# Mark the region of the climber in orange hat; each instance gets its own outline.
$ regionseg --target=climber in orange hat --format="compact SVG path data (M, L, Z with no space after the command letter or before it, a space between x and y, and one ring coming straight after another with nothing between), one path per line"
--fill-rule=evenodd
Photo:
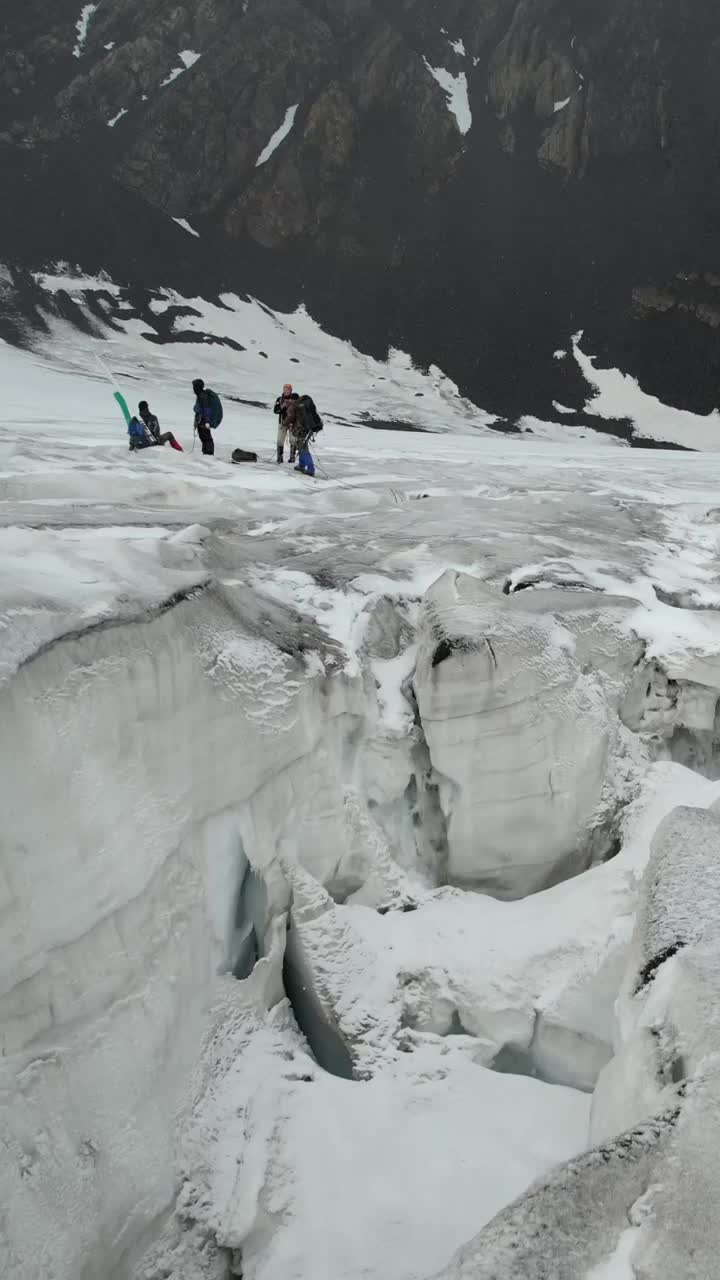
M296 450L293 428L296 420L298 394L293 392L292 384L288 383L283 386L282 393L277 399L274 406L274 412L278 417L277 446L276 460L278 464L284 462L284 448L286 437L290 432L290 439L289 443L290 451L289 462L294 463Z

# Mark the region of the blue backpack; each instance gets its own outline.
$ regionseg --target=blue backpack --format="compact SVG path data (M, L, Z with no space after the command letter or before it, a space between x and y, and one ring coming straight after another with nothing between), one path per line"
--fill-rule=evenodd
M128 423L128 433L131 447L144 447L155 442L145 425L141 420L136 417L132 417Z

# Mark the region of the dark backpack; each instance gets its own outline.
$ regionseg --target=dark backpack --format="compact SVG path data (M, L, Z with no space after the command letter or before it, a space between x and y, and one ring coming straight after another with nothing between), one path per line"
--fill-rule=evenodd
M298 401L298 406L301 416L301 420L308 431L315 434L323 430L324 425L322 420L310 395L302 395Z
M257 462L257 453L237 448L232 451L232 462L234 463Z
M206 397L206 401L210 417L210 427L217 428L223 420L223 407L219 396L212 389L206 389L205 393Z

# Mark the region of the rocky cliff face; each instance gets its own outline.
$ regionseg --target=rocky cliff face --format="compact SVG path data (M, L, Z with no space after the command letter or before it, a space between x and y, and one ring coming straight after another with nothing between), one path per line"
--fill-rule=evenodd
M102 0L80 12L79 0L31 0L6 17L0 36L0 159L7 181L0 217L5 256L29 266L60 258L107 270L140 287L164 282L205 292L222 286L252 290L280 306L303 300L326 325L379 354L391 342L444 367L476 401L494 412L552 414L552 399L580 407L584 394L572 363L552 359L581 326L595 352L639 377L645 388L672 402L706 411L716 401L720 317L720 137L720 14L709 0L682 7L673 0L608 0L602 7L579 0L273 0ZM265 162L257 163L279 126L292 120L290 131ZM169 218L186 218L200 235L193 238Z

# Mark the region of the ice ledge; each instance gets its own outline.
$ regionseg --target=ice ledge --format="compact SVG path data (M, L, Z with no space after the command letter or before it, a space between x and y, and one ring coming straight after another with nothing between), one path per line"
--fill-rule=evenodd
M0 554L3 560L3 579L0 597L0 634L3 640L0 661L0 688L23 666L59 642L74 640L93 631L117 625L147 621L208 586L213 577L204 561L201 543L186 539L186 531L172 534L160 528L141 540L125 529L104 532L101 569L98 561L97 530L40 530L13 527L0 529Z

